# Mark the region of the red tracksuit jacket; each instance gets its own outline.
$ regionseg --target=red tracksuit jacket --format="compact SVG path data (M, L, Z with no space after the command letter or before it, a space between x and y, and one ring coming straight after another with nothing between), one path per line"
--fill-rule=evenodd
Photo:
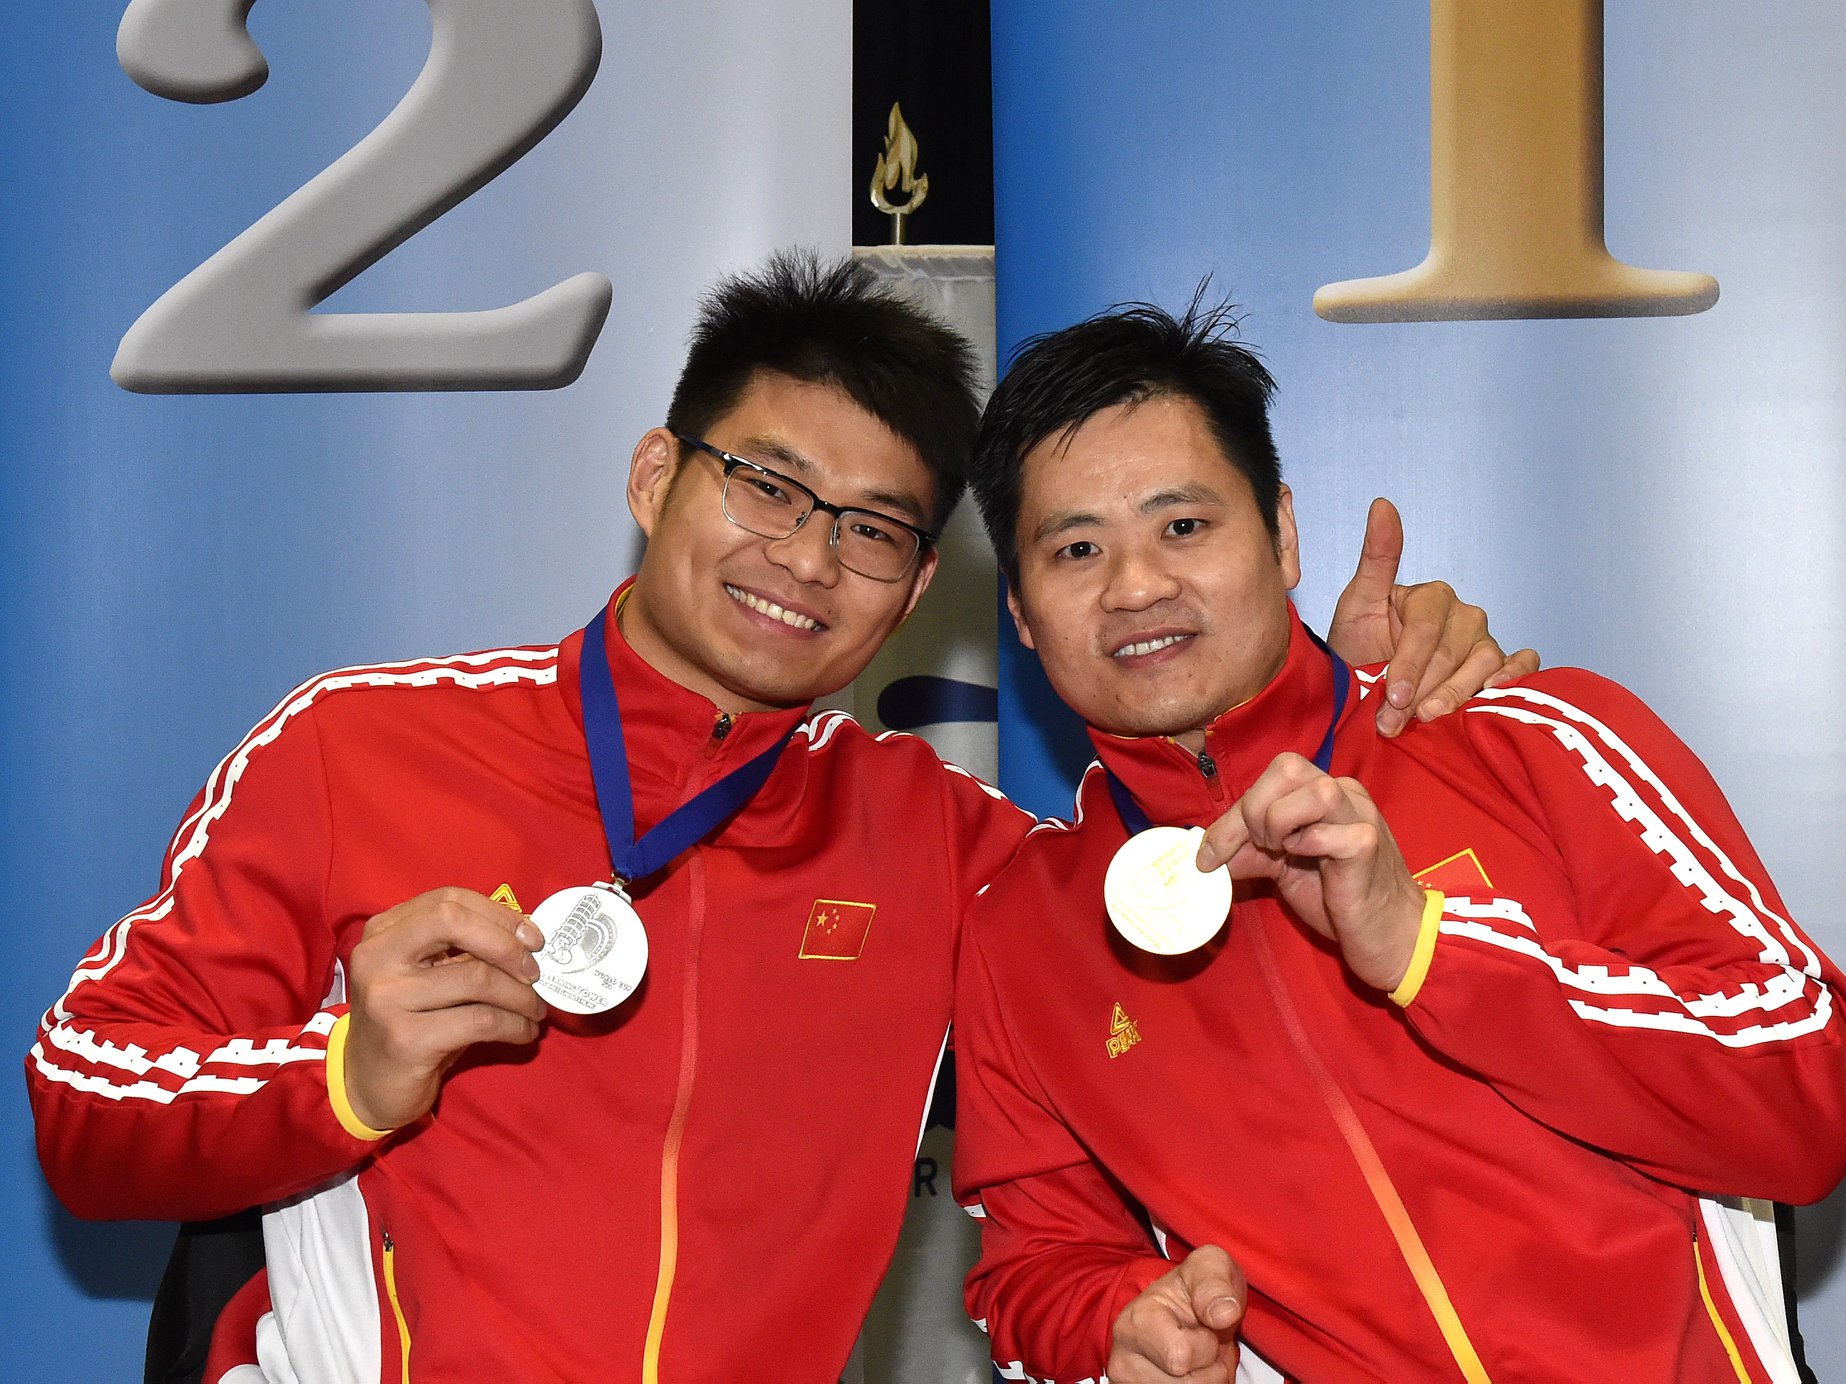
M983 1256L966 1289L1006 1378L1093 1379L1106 1367L1113 1320L1129 1299L1196 1245L1222 1244L1247 1272L1252 1292L1241 1339L1273 1367L1316 1384L1361 1380L1724 1381L1790 1380L1770 1229L1722 1196L1816 1201L1846 1172L1846 1048L1839 973L1791 922L1722 796L1700 764L1634 697L1595 675L1565 668L1474 699L1463 712L1385 741L1354 696L1336 737L1332 771L1364 783L1435 904L1425 915L1427 972L1403 1005L1363 985L1271 896L1240 895L1226 930L1206 951L1169 960L1138 953L1113 935L1102 905L1102 874L1126 833L1097 767L1083 780L1075 825L1042 824L976 906L964 940L958 997L958 1190L983 1221ZM1093 736L1101 757L1155 821L1207 825L1284 749L1312 755L1330 721L1331 665L1297 626L1285 671L1262 693L1209 727L1206 764L1171 741Z
M449 1073L433 1115L374 1144L349 1133L329 1103L343 1038L342 968L369 917L433 887L461 884L529 910L555 890L607 878L610 864L581 734L577 635L561 644L341 671L299 687L221 764L179 828L158 893L99 940L46 1020L27 1063L43 1168L64 1203L81 1216L201 1219L263 1204L272 1314L258 1343L283 1347L302 1380L349 1380L836 1379L894 1247L933 1074L945 1044L958 922L968 900L1010 854L1032 819L910 737L874 738L837 712L808 719L755 799L713 837L634 890L652 952L643 989L605 1017L554 1014L532 1048L472 1048ZM803 719L800 710L721 720L712 704L659 676L628 649L610 618L608 638L642 829Z

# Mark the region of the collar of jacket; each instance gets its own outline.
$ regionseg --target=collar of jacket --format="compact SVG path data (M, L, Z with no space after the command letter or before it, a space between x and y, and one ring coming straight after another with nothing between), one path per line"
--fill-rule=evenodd
M657 671L631 648L618 628L617 611L632 582L632 577L613 592L606 609L605 644L620 706L625 748L637 796L636 811L641 820L650 817L645 789L665 790L672 803L770 748L789 728L809 714L807 706L761 712L731 714L723 737L717 734L723 712L709 699L684 687ZM582 630L563 640L559 662L559 686L575 723L581 728L580 658ZM798 752L799 743L790 745L789 754Z
M1089 735L1104 765L1119 779L1155 824L1205 825L1219 817L1283 751L1293 750L1311 759L1326 734L1333 709L1332 662L1308 634L1290 602L1291 630L1289 649L1282 669L1256 696L1218 716L1206 729L1206 751L1216 767L1219 789L1203 773L1199 757L1168 736L1121 737L1090 727ZM1341 723L1359 713L1359 687L1351 686ZM1099 781L1095 810L1115 812Z

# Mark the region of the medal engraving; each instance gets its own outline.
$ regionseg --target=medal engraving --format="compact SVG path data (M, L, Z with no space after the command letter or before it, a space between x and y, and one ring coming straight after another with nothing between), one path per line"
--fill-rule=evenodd
M559 972L573 972L595 965L608 955L615 943L615 929L602 910L601 901L591 892L579 897L545 949L545 957Z
M546 898L530 915L546 940L538 955L540 975L534 987L550 1005L576 1014L596 1014L612 1009L631 995L645 973L649 953L644 925L625 894L612 883L568 888Z
M1114 855L1104 878L1104 901L1112 923L1125 940L1146 951L1162 955L1180 955L1202 947L1222 929L1232 903L1232 883L1226 866L1202 874L1194 863L1203 828L1155 827L1133 835Z

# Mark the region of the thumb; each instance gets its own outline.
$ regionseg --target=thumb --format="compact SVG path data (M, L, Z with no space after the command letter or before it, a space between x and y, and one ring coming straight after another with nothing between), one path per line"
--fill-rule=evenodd
M1247 1291L1244 1275L1225 1250L1215 1246L1205 1246L1194 1252L1182 1267L1182 1277L1186 1283L1194 1315L1200 1323L1216 1331L1222 1331L1237 1326L1244 1314Z
M1327 631L1328 640L1336 649L1349 650L1376 645L1377 640L1359 640L1358 633L1378 621L1380 629L1395 629L1391 598L1402 552L1403 538L1402 523L1394 506L1384 498L1374 499L1368 514L1365 538L1354 575L1340 594Z
M1239 804L1235 804L1206 829L1195 856L1195 868L1202 873L1207 873L1233 859L1249 841L1250 833Z
M1386 601L1397 577L1403 549L1404 537L1401 519L1391 500L1381 497L1373 500L1368 512L1365 536L1359 561L1347 592L1380 603Z

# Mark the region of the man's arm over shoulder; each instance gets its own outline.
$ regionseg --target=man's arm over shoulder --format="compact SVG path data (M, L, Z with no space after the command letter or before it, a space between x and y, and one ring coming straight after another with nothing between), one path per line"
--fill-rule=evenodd
M1412 1025L1437 1048L1490 1080L1527 1113L1663 1179L1695 1190L1805 1203L1825 1196L1846 1172L1846 1024L1843 976L1791 918L1718 787L1696 757L1633 695L1594 674L1564 668L1477 697L1462 713L1472 744L1505 791L1547 827L1569 878L1575 916L1555 917L1484 889L1478 897L1448 898L1428 922L1427 972L1397 995Z
M810 738L823 747L848 733L840 727L848 727L860 746L872 748L872 756L862 761L863 791L877 798L889 821L904 822L907 814L938 813L948 858L941 862L946 888L964 914L976 895L996 878L1038 820L977 775L945 759L922 737L906 732L873 733L842 713L823 713L812 722ZM913 820L920 831L936 824L918 815Z
M373 1146L344 1127L329 1098L329 1065L339 1061L345 1005L321 1002L334 972L334 940L321 908L332 836L317 734L310 718L277 708L219 765L181 823L166 858L159 892L108 930L77 965L69 988L46 1014L25 1065L42 1166L59 1199L80 1216L209 1219L305 1189L354 1164Z
M968 1313L990 1333L992 1357L1004 1369L1019 1364L1031 1375L1070 1380L1101 1378L1109 1361L1114 1323L1124 1307L1173 1266L1157 1256L1147 1230L1120 1192L1055 1115L1008 1030L1007 1009L1030 1003L1030 995L1001 994L982 954L979 938L982 904L977 904L961 954L955 1026L957 1058L956 1196L981 1224L981 1257L965 1283Z

